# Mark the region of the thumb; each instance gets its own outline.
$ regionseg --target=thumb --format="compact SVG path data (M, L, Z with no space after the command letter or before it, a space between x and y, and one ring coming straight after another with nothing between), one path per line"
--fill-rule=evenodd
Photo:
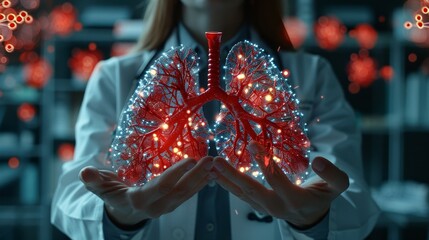
M102 177L100 176L99 171L97 168L91 166L83 168L80 172L79 175L79 177L80 179L88 189L89 190L95 193L94 190L96 191L100 186L103 181L102 182Z
M335 190L339 195L349 187L349 180L348 176L345 172L341 170L328 160L322 157L317 157L313 160L312 164L312 168L316 174L320 176L321 178L327 182L329 186Z

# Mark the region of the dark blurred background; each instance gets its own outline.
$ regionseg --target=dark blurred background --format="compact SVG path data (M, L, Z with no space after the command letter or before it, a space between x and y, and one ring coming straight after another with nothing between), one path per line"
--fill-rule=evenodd
M428 16L422 13L423 0L404 1L400 0L382 1L358 0L285 0L284 22L297 50L319 54L328 59L336 73L348 100L356 111L363 134L363 156L365 177L383 213L380 220L369 239L429 239L428 190L429 176L429 159L426 148L429 142L429 28L418 29L415 14L423 14L421 22L429 22ZM128 53L143 28L141 18L144 8L143 0L116 1L112 0L75 0L71 2L51 0L13 0L11 9L0 8L0 12L19 14L20 10L26 10L33 17L12 32L0 23L0 32L5 38L0 47L0 239L68 239L51 225L49 220L50 204L62 163L72 160L74 148L74 125L87 81L96 63L103 59ZM9 54L7 44L14 45L14 51Z

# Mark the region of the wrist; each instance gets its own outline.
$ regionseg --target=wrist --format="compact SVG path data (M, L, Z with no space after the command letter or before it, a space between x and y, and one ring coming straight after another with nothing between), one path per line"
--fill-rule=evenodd
M307 223L293 223L286 220L285 219L286 223L294 229L300 231L304 231L312 228L316 226L322 222L329 214L329 208L325 211L324 211L322 215L318 217L315 218L315 220L312 220Z
M127 231L132 231L137 230L143 228L149 219L147 218L132 217L131 214L126 214L128 213L121 212L105 204L104 206L104 210L108 219L117 227L122 230Z

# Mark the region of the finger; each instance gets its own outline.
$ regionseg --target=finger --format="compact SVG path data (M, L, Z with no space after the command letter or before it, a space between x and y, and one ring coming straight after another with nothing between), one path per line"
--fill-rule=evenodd
M195 167L194 167L185 174L180 179L175 185L171 191L161 198L167 198L171 202L180 201L182 198L184 196L191 192L193 196L196 187L202 184L204 187L207 183L209 174L213 164L213 157L204 157L197 163ZM155 201L158 203L161 199Z
M252 141L247 148L255 160L258 164L264 175L267 181L273 189L276 192L283 195L287 195L296 189L296 186L292 183L291 183L289 179L284 173L274 160L271 159L271 158L263 146L256 142Z
M194 189L196 185L205 179L209 174L213 166L213 157L208 156L203 158L197 163L195 167L194 167L185 174L180 179L169 194L175 195L179 195L189 191L192 189Z
M227 191L233 194L245 202L246 202L256 210L260 212L266 212L266 210L259 204L254 201L245 194L244 193L236 184L232 182L221 174L218 174L217 179L216 177L216 182Z
M83 168L80 172L79 175L79 177L80 179L88 189L92 191L91 189L96 190L98 190L101 186L103 182L103 180L99 173L99 170L96 168L91 166Z
M322 157L317 157L313 160L312 164L312 168L316 174L317 174L338 194L340 194L344 191L349 187L349 179L347 174L338 168L332 163L326 159Z
M173 196L169 196L170 194L167 195L161 198L153 204L153 209L156 211L161 212L164 214L172 211L182 204L197 193L198 192L205 187L212 178L213 177L209 174L208 174L201 180L194 185L192 189L189 189L189 190Z
M196 159L183 159L175 164L169 168L158 177L150 181L140 189L132 193L136 196L131 197L134 199L144 199L145 203L141 202L142 203L135 203L136 205L149 203L153 202L172 191L174 187L183 175L194 167L196 163Z
M269 204L269 190L267 189L261 184L247 175L238 171L222 158L217 156L214 160L214 165L216 170L219 174L227 179L231 182L235 183L241 190L244 195L257 203L262 206L265 206Z
M113 193L122 190L126 189L126 185L119 181L115 173L105 170L99 170L94 167L90 166L82 169L79 174L79 177L84 184L87 189L95 194L104 200Z

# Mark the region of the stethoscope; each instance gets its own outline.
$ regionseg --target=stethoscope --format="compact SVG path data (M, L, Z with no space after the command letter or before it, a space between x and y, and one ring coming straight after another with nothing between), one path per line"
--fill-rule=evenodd
M144 74L148 71L149 67L153 64L155 60L161 53L164 48L165 50L165 43L155 51L152 55L149 60L144 62L139 68L137 73L134 79L137 83L144 78ZM247 220L253 221L269 223L273 222L273 217L257 211L253 210L247 214ZM278 51L272 51L272 56L275 62L280 69L284 69L282 60ZM251 36L250 27L246 26L245 39L251 41ZM180 31L176 30L176 43L179 44L181 40ZM139 84L134 84L136 88ZM132 90L133 93L135 89Z

